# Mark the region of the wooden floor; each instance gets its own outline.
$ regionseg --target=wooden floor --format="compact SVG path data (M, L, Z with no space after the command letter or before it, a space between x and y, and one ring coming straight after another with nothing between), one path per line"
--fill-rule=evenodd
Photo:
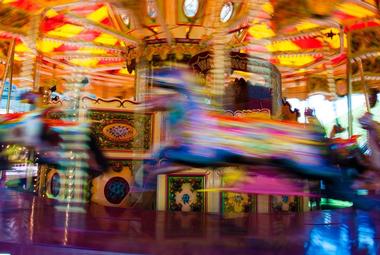
M379 240L380 214L376 212L364 212L351 209L284 214L253 214L238 218L224 218L218 215L208 215L196 213L173 213L102 207L94 204L82 209L78 208L67 210L67 206L51 200L45 200L28 194L1 189L0 194L0 254L47 254L51 255L72 254L163 254L167 255L182 254L190 255L197 254L226 254L230 255L243 254L345 254L379 254Z

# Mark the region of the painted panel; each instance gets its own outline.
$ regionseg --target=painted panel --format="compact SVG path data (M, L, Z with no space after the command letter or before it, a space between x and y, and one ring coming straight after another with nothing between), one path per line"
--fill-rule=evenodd
M189 211L197 212L201 212L205 211L205 192L197 192L197 190L204 189L205 185L205 176L197 175L179 176L181 175L168 175L167 178L167 197L168 195L167 209L170 211L178 211L191 212Z
M134 184L134 178L131 169L128 167L123 165L122 162L117 162L120 164L113 162L110 168L105 172L92 180L91 197L91 201L102 205L116 207L128 207L131 202L130 200L133 200L132 194L130 193L131 189Z
M142 114L130 112L126 112L91 110L88 113L88 118L92 121L91 130L96 138L98 143L103 150L122 151L138 151L142 152L151 150L152 144L152 114Z
M223 192L222 195L222 204L221 208L222 214L246 213L252 212L256 212L257 210L257 196L253 194L236 193L232 192Z
M281 196L277 195L275 196L271 196L270 199L270 212L298 212L302 211L302 201L301 197L295 196L287 196L285 195Z

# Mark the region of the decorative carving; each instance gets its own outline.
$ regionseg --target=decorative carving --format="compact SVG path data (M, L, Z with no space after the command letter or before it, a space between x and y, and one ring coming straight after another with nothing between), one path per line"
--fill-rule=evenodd
M295 108L293 111L289 102L284 100L283 101L283 102L281 114L281 119L286 120L293 121L297 121L297 120L300 115L299 110Z
M256 196L254 195L247 194L241 193L227 192L223 192L222 195L222 212L223 214L236 213L244 213L255 212L256 210Z
M204 188L205 178L204 176L168 176L168 210L173 211L204 211L205 207L205 199L204 192L197 192L197 190Z
M298 212L302 211L302 202L301 197L295 196L289 196L283 195L285 196L281 196L275 195L277 196L271 196L270 199L270 206L271 204L270 211L273 212Z
M370 52L378 52L380 49L380 32L378 28L368 28L370 29L360 30L356 30L352 32L351 36L350 47L350 51L349 53L354 56Z
M227 115L239 117L244 118L257 118L270 119L271 117L271 113L270 109L252 109L250 110L244 110L230 111L226 111L226 113Z
M130 112L115 112L96 110L90 110L88 113L88 118L92 121L91 130L96 138L98 143L102 149L109 150L147 151L150 150L152 142L152 114L141 114ZM105 129L107 133L103 133Z
M61 183L60 176L58 173L59 172L54 173L51 179L50 187L51 193L54 197L57 197L59 195Z
M121 172L123 168L123 163L119 161L114 161L116 162L112 162L111 167L113 171L117 172Z
M120 204L125 198L128 194L130 190L130 186L128 182L123 178L119 177L114 177L110 179L109 179L105 185L104 190L104 194L107 201L113 204Z
M115 123L105 126L103 129L103 134L109 139L115 142L124 142L128 141L132 139L136 136L137 132L133 127L127 124L119 123Z
M133 195L130 191L134 184L134 179L133 174L130 168L124 165L122 161L116 161L121 164L121 171L111 171L115 169L112 167L101 175L96 177L92 180L91 193L91 201L102 205L116 207L126 207L130 206L129 201ZM115 166L115 161L111 163Z
M20 9L14 8L10 6L4 5L0 5L0 18L0 24L6 27L11 30L16 30L21 29L26 31L27 26L30 22L30 18L31 16L32 15L27 12Z

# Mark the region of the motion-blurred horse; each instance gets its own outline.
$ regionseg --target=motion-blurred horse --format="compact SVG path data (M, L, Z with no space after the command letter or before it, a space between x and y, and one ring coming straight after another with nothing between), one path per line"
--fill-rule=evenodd
M217 111L207 104L201 88L195 83L192 75L188 72L183 70L162 68L154 73L153 80L154 86L172 91L173 93L148 97L142 110L151 111L163 110L167 111L167 118L171 139L154 155L153 160L145 162L144 166L147 176L145 186L154 185L156 175L185 170L188 166L199 167L248 166L257 168L259 166L273 167L290 176L306 179L325 180L327 196L344 200L354 201L357 206L364 208L377 206L377 202L358 197L354 190L350 189L351 181L344 173L341 168L336 167L329 158L331 151L323 130L317 127L282 121L231 117Z
M59 167L60 163L64 161L69 161L69 155L62 150L62 145L64 138L60 131L64 128L69 129L72 134L76 132L78 143L82 143L81 148L83 148L81 157L88 165L88 172L92 177L96 177L108 168L108 162L96 142L96 139L89 133L85 123L74 122L57 119L53 119L49 117L49 112L58 110L54 108L38 109L28 112L6 114L0 115L0 145L0 149L5 149L7 145L15 144L27 147L37 152L36 163L53 165ZM5 154L0 156L0 170L5 170L10 169L8 160Z

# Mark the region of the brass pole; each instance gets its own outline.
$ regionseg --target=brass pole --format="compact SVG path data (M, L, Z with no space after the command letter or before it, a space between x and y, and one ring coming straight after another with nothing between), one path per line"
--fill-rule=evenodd
M1 81L1 85L0 101L0 103L3 95L4 89L4 85L7 77L10 64L14 49L15 41L15 39L12 39L10 43L10 45L8 49L7 55L7 59L5 67L3 76Z
M351 79L352 75L351 70L352 67L350 55L351 49L351 45L350 47L351 41L351 34L349 31L347 34L348 50L347 67L346 71L347 79L347 104L348 110L347 108L348 120L348 133L349 137L348 138L352 136L353 134L353 123L352 104L352 83Z
M348 90L347 99L348 113L347 111L348 117L348 130L349 136L350 138L353 134L353 123L352 104L352 91L351 72L351 66L350 59L348 59L347 64L347 82Z
M368 88L367 84L364 79L364 73L363 69L362 60L360 59L357 61L358 65L359 71L361 83L361 87L363 88L364 92L365 99L367 112L370 113L371 108L370 105L369 101Z
M6 113L9 113L10 108L10 104L12 88L13 74L14 56L14 52L15 40L13 40L12 49L11 57L10 62L11 60L10 72L9 85L9 89L8 93L6 109Z
M40 86L40 72L42 63L41 58L38 54L36 57L35 55L35 66L34 71L35 71L34 75L33 86L33 91L38 91L38 90Z

